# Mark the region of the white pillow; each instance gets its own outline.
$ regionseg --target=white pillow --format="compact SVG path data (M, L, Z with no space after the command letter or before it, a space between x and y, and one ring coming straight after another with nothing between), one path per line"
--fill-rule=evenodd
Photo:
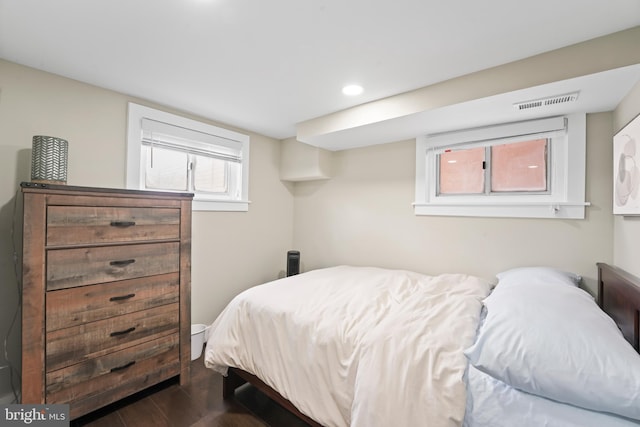
M524 267L520 268L516 268L499 273L496 277L503 283L521 283L526 282L534 284L537 283L563 283L574 286L578 286L582 279L579 275L572 273L549 267Z
M588 409L606 412L640 420L640 356L624 338L615 324L595 303L589 294L574 286L558 286L556 282L532 283L528 281L507 283L500 281L494 291L484 302L487 314L480 328L477 342L465 352L471 364L483 372L519 390Z

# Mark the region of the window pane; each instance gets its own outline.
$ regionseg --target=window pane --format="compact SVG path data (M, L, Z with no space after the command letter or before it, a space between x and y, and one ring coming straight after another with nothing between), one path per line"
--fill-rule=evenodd
M213 193L228 193L228 162L223 160L200 156L195 156L194 179L194 190Z
M469 149L446 151L440 155L439 170L439 194L476 194L484 192L484 174L483 163L485 159L485 149L482 147Z
M538 192L547 190L547 179L546 160L547 138L522 142L491 146L491 191L496 192Z
M154 147L144 146L143 149L146 159L145 163L146 167L145 174L145 188L150 189L181 191L188 191L188 185L187 177L188 167L188 157L186 153Z

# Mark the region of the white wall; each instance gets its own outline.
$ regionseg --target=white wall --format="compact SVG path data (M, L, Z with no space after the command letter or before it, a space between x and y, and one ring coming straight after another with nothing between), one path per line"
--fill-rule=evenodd
M616 265L635 275L640 276L640 264L638 256L640 253L640 216L615 216L614 227L614 253L613 258ZM635 117L640 114L640 83L638 83L630 93L625 98L614 112L614 124L613 133L616 133Z
M15 197L20 181L29 181L32 136L41 134L66 138L69 142L68 185L124 188L125 183L126 123L128 101L159 107L130 97L0 60L0 193L0 336L5 337L18 302L16 279L13 271L11 235ZM249 212L194 212L192 232L192 319L194 323L210 323L232 297L245 288L282 275L285 269L285 256L292 243L293 197L289 188L279 180L280 141L251 133L250 204ZM12 363L19 367L20 357L20 318L9 338L9 353ZM10 392L8 369L0 370L0 401ZM6 363L0 352L0 367Z

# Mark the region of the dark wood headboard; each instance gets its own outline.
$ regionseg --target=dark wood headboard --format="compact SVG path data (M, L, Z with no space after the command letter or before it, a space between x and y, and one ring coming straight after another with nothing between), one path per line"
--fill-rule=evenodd
M636 351L640 352L640 278L633 275L617 267L609 265L605 263L597 263L598 269L598 305L617 323L625 338L632 344Z

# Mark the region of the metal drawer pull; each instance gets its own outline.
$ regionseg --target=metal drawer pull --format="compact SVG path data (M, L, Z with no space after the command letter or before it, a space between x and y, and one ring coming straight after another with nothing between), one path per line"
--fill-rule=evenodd
M110 298L109 300L112 301L119 301L126 300L132 298L136 295L135 293L131 293L131 294L119 296L115 296Z
M136 362L134 361L132 361L124 365L117 367L112 368L110 371L110 372L114 372L125 369L135 364Z
M126 227L135 226L137 222L133 221L111 221L110 225L116 227Z
M136 329L135 327L131 327L131 328L121 331L112 332L110 335L112 337L124 335L132 332Z
M111 261L110 264L111 266L122 267L135 263L135 259L129 259L125 260L121 260Z

